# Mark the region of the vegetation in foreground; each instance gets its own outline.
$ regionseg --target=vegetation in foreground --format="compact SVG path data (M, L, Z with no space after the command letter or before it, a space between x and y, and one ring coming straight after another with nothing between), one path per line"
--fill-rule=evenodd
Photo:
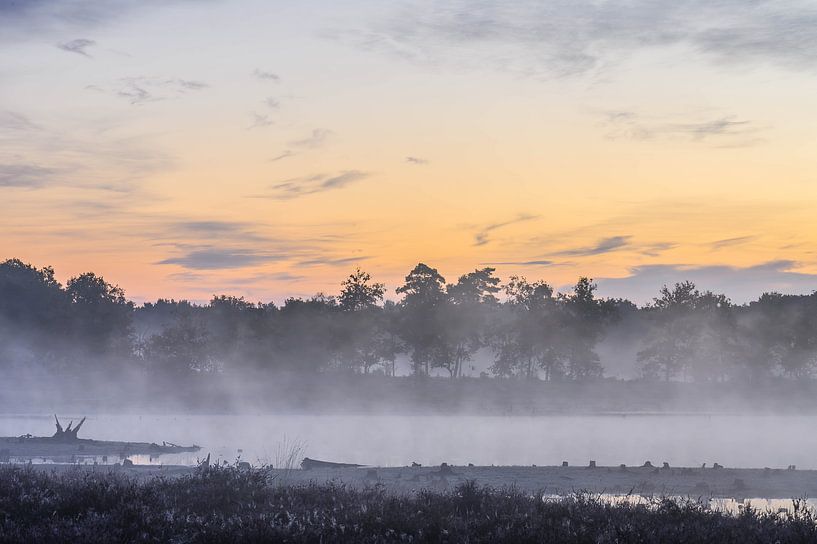
M636 542L732 542L817 542L817 518L811 510L798 506L790 515L748 510L737 516L711 511L694 502L658 499L650 504L609 504L594 496L580 495L548 502L513 489L496 490L467 483L447 492L422 491L411 495L391 495L378 486L360 490L339 484L292 486L279 485L264 472L221 468L174 479L151 479L142 483L114 473L70 472L58 474L20 467L0 468L0 542L343 542L571 542L575 543Z

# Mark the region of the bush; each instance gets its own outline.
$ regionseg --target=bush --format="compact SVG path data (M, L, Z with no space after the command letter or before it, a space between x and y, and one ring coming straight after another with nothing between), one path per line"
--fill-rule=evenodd
M693 501L660 499L644 504L611 504L594 495L578 495L550 501L513 489L494 489L466 483L446 493L423 491L409 495L390 495L381 485L358 490L341 484L273 485L267 471L218 467L176 478L153 478L142 482L117 473L76 470L52 472L24 467L0 467L0 542L183 542L187 543L258 542L533 542L604 543L655 542L698 543L817 542L817 520L813 512L798 505L792 514L780 514L749 509L737 516L709 510Z

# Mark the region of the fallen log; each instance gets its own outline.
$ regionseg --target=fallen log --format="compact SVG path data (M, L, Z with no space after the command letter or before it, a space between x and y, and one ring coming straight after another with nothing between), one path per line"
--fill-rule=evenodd
M79 438L76 435L86 420L84 416L74 428L72 420L64 429L55 414L56 432L51 436L33 436L29 434L16 437L0 437L0 450L7 451L9 458L20 458L24 459L39 458L51 459L79 454L85 456L97 456L118 455L122 456L148 454L152 456L176 453L195 452L201 449L198 445L186 446L180 446L172 443L164 442L160 445L156 443L138 442L110 441Z

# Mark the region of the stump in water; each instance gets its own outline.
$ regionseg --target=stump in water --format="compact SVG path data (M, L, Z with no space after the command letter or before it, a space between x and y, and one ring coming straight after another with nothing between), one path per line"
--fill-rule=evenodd
M73 421L69 422L68 427L64 429L58 419L57 415L54 413L56 427L56 431L51 438L62 442L70 442L78 440L77 434L80 429L86 420L86 417L83 417L76 427L72 429Z

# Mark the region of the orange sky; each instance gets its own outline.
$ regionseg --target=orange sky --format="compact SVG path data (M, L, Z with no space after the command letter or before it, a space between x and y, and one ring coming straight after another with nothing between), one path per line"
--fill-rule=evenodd
M645 299L664 282L690 278L742 301L767 290L807 292L817 289L815 247L817 75L812 61L817 55L817 10L805 2L756 2L750 10L737 0L712 5L698 1L667 3L522 2L516 5L412 2L402 4L301 2L171 2L154 7L124 0L117 10L83 7L53 0L0 8L0 258L18 257L39 266L53 265L62 279L90 269L123 286L130 297L143 301L161 296L202 300L222 291L262 301L337 289L341 279L359 265L393 289L416 261L428 262L453 281L458 274L494 263L503 278L517 273L565 287L582 274L599 278L603 294Z

